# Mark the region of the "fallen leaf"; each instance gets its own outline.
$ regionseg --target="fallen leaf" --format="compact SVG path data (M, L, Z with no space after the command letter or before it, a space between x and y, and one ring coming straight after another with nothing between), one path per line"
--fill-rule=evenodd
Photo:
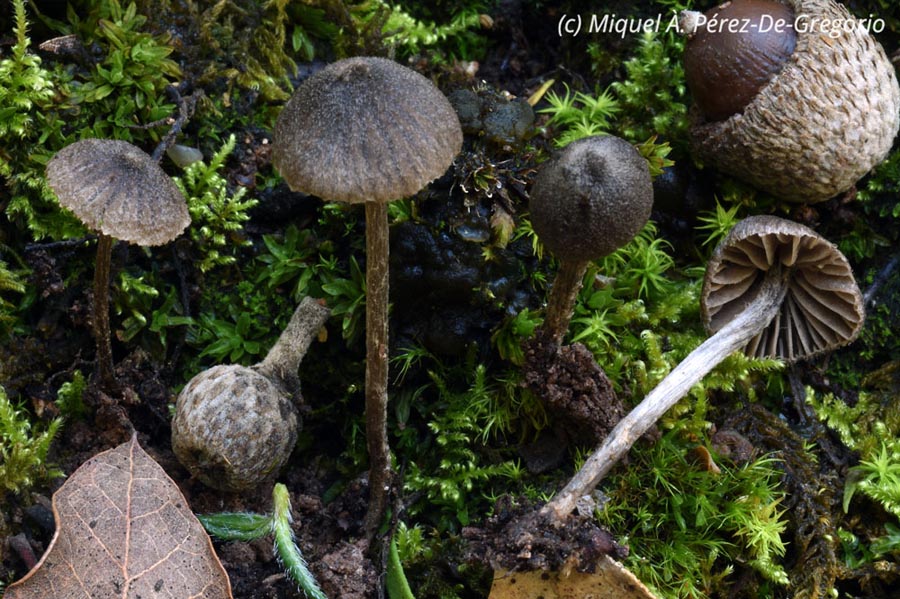
M49 548L35 568L21 580L7 588L5 599L139 599L228 599L232 597L229 579L217 557L208 536L174 483L163 470L139 445L134 435L129 442L95 456L80 466L53 496L52 505L57 527Z
M620 563L607 556L603 556L599 561L594 573L571 572L568 576L558 572L528 571L520 572L495 571L493 585L488 599L532 599L539 597L546 599L657 599L643 583Z

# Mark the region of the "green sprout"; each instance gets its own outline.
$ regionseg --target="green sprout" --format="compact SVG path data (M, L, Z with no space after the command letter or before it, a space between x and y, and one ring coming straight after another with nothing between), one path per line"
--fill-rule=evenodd
M248 542L271 534L274 539L274 544L277 555L289 578L295 582L309 599L327 599L325 593L321 590L298 547L291 526L292 521L290 500L287 489L282 483L275 483L273 490L273 512L267 515L245 512L229 512L197 516L208 533L223 540Z

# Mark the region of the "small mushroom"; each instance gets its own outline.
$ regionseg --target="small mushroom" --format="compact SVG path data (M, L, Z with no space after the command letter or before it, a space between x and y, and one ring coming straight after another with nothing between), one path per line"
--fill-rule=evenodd
M297 370L312 341L326 321L330 313L328 309L312 298L305 298L295 311L288 325L262 362L250 367L238 365L219 365L199 373L191 379L178 396L172 426L172 447L179 461L198 479L212 488L227 491L248 490L275 477L288 459L295 445L299 426L299 418L296 406L302 401Z
M143 246L163 245L176 238L190 224L190 217L184 197L169 177L150 156L130 143L116 140L84 139L61 149L47 164L47 180L62 206L70 210L88 227L98 232L98 242L94 281L93 325L97 351L97 375L102 384L109 385L114 382L109 320L109 271L113 240L117 239Z
M591 261L604 257L631 241L649 219L653 201L653 191L648 163L630 143L615 136L594 136L573 141L556 157L543 165L534 182L529 205L533 228L542 242L560 261L560 267L551 289L543 328L550 341L558 345L566 332L587 266Z
M389 251L387 202L412 195L444 173L463 145L459 119L444 95L425 77L390 60L372 57L357 57L334 62L305 81L295 92L280 114L274 129L273 162L291 188L315 195L325 200L366 204L366 430L370 467L369 473L370 501L365 525L371 539L386 511L391 476L387 426L388 341L388 261Z
M880 44L842 5L832 0L732 0L702 15L689 11L682 14L682 23L690 23L684 58L686 79L696 104L692 112L691 143L699 159L786 201L821 202L852 187L854 183L887 156L900 125L900 92L894 68Z
M848 262L835 246L807 227L774 216L754 216L739 222L716 248L708 264L701 297L701 311L708 330L714 334L692 352L620 422L558 495L543 508L544 513L561 520L571 512L579 498L588 494L611 468L649 428L711 370L731 353L741 348L751 356L781 358L788 362L810 358L853 342L862 327L864 315L862 298Z

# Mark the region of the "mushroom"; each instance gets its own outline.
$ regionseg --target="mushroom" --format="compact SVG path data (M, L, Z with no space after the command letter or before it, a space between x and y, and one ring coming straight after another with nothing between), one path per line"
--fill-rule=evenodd
M191 379L178 396L172 426L172 448L178 459L195 477L212 488L228 491L239 491L253 488L275 477L289 457L295 445L299 426L297 406L302 400L297 370L312 341L329 316L329 310L315 299L305 298L295 311L289 323L263 361L251 367L236 365L218 365L199 373Z
M867 28L834 0L733 0L702 14L689 11L682 13L682 22L688 35L684 56L685 76L695 102L691 115L691 143L699 159L786 201L820 202L851 188L855 182L886 157L900 126L900 90L893 66Z
M738 348L755 357L775 357L791 362L809 358L848 344L856 338L865 319L862 298L848 262L835 246L807 227L773 216L754 216L739 222L716 248L708 264L701 294L701 310L705 326L713 335L694 350L620 422L563 489L542 510L544 514L562 521L572 510L578 499L588 494L611 468L650 427L712 369Z
M97 376L103 385L112 385L114 381L109 319L109 285L111 252L114 238L143 246L163 245L176 238L190 224L190 217L184 197L169 177L149 155L128 142L116 140L84 139L61 149L47 164L47 180L62 206L69 209L88 227L98 232L98 242L94 281L93 324L97 351Z
M630 143L615 136L592 136L573 141L557 156L543 165L535 180L531 193L529 206L533 228L542 242L560 261L560 268L553 283L542 328L550 342L559 345L567 329L586 269L591 261L604 257L631 241L648 220L653 202L653 192L648 163Z
M389 251L387 202L414 194L446 171L463 143L458 117L443 94L425 77L390 60L372 57L357 57L333 62L299 86L280 114L274 127L273 162L291 188L315 195L325 200L365 204L366 224L366 435L370 462L369 481L371 492L365 527L371 539L386 511L390 479L390 457L387 433L388 335L388 259Z

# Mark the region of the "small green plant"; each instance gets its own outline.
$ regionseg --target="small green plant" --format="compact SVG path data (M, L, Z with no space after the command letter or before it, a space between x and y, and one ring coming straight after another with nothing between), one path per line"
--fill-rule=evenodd
M409 494L422 494L422 499L409 507L409 515L429 517L440 530L455 530L470 523L473 511L478 508L478 494L484 492L495 481L503 479L516 481L524 474L517 463L509 460L485 463L486 458L477 451L484 438L484 429L491 415L499 411L490 396L495 392L489 385L484 366L476 366L474 378L466 390L452 391L443 376L434 371L428 371L432 383L419 388L413 396L401 399L426 417L429 437L424 443L411 428L406 428L407 434L400 433L400 441L398 445L416 458L408 463L404 487ZM500 432L495 422L492 430Z
M349 40L345 31L344 38L338 42L339 47L362 43L370 45L376 42L370 38L377 38L379 44L393 49L404 58L428 49L433 53L432 59L441 57L444 52L460 60L471 60L479 55L485 44L484 40L478 33L482 26L482 18L477 6L464 6L445 23L424 22L413 17L398 4L389 4L383 0L367 0L349 7L356 38L369 38L369 40Z
M590 136L608 133L612 127L612 119L620 110L618 103L609 91L597 91L594 96L581 92L571 93L568 85L564 85L565 93L561 96L552 91L548 92L546 98L550 106L538 111L550 115L549 124L559 128L560 132L555 141L556 146L563 147L575 140Z
M342 320L342 337L350 342L357 340L363 329L363 321L365 314L365 274L360 268L355 258L351 256L349 263L350 270L348 278L331 276L321 285L321 289L329 296L329 305L332 311L332 316L340 316ZM329 272L336 272L336 265L331 265L324 271Z
M624 63L626 74L624 80L614 82L611 87L622 111L618 124L619 132L622 137L634 142L645 140L657 134L673 142L687 139L688 120L686 99L687 91L681 57L683 52L684 40L672 32L663 35L653 32L648 32L641 35L635 56Z
M900 442L895 438L883 440L879 451L866 459L862 459L859 464L850 469L844 491L843 506L845 512L849 511L850 503L855 493L859 492L877 501L888 511L900 519ZM886 432L883 425L876 424L875 431Z
M522 343L533 335L536 328L540 325L541 319L528 309L524 308L513 317L507 317L500 326L496 328L492 335L491 340L501 358L509 361L513 364L521 366L525 360L522 348Z
M245 512L232 512L197 516L207 531L220 539L234 541L250 541L271 535L274 539L274 544L277 556L289 578L297 584L306 596L312 599L327 599L308 567L306 561L296 543L291 525L292 521L290 498L286 487L280 483L275 483L273 490L273 512L267 515Z
M780 504L783 494L778 488L780 472L773 457L763 457L742 467L723 465L720 473L713 472L686 458L695 442L687 441L680 429L673 429L651 447L635 449L628 469L610 480L607 487L609 501L597 512L601 522L624 536L631 550L626 563L641 579L654 587L664 596L703 598L725 591L734 561L746 563L766 579L779 585L789 584L787 574L778 561L785 555L786 545L782 537L788 524Z
M251 362L263 354L264 332L249 312L240 312L232 305L228 305L230 320L218 319L208 314L202 314L199 318L197 324L203 333L193 336L193 342L200 345L204 341L211 342L200 352L200 357L210 356L214 361L218 362L226 360L232 363Z
M715 247L735 225L739 221L738 214L741 205L734 204L730 208L726 209L717 201L715 210L703 212L698 216L698 221L704 224L697 226L698 231L704 232L705 236L702 242L702 246L707 247Z
M56 404L62 416L70 421L79 419L87 415L88 409L83 400L83 395L88 383L80 370L76 370L72 376L72 380L62 384L57 392L57 397Z
M63 122L56 113L58 97L66 93L67 87L58 76L43 67L40 57L29 52L30 43L24 0L12 0L15 17L15 43L10 56L0 60L0 126L0 175L6 179L10 194L5 214L15 223L30 228L36 238L49 236L57 238L82 234L84 229L74 216L61 213L44 177L44 166L52 153L52 147L61 147Z
M173 51L166 36L155 36L145 31L147 17L137 12L136 4L132 1L124 9L118 0L109 0L95 6L92 14L81 20L70 5L67 17L73 29L80 32L88 43L97 42L105 52L105 57L71 86L72 102L77 106L84 106L87 131L82 131L82 138L88 134L93 137L122 139L136 143L145 138L147 131L138 126L160 121L171 114L175 107L165 100L165 88L181 78L181 69L169 56Z
M9 270L7 263L0 259L0 293L7 292L12 292L18 294L25 294L26 288L19 271L15 271ZM8 331L15 327L17 320L15 316L16 306L0 294L0 340L4 337ZM8 249L0 243L0 251Z
M174 179L175 183L186 197L191 218L189 235L202 256L195 263L203 274L216 267L235 264L238 247L250 245L249 240L241 239L238 233L249 218L248 211L259 203L256 199L244 199L248 190L241 186L230 192L227 182L221 174L225 159L235 149L236 137L232 133L226 142L214 155L207 165L203 160L189 165L182 176Z
M62 423L60 418L52 420L42 432L35 431L27 415L24 411L14 406L8 398L4 389L0 386L0 489L17 493L24 493L41 480L46 480L63 476L63 472L47 464L47 455L51 444Z

